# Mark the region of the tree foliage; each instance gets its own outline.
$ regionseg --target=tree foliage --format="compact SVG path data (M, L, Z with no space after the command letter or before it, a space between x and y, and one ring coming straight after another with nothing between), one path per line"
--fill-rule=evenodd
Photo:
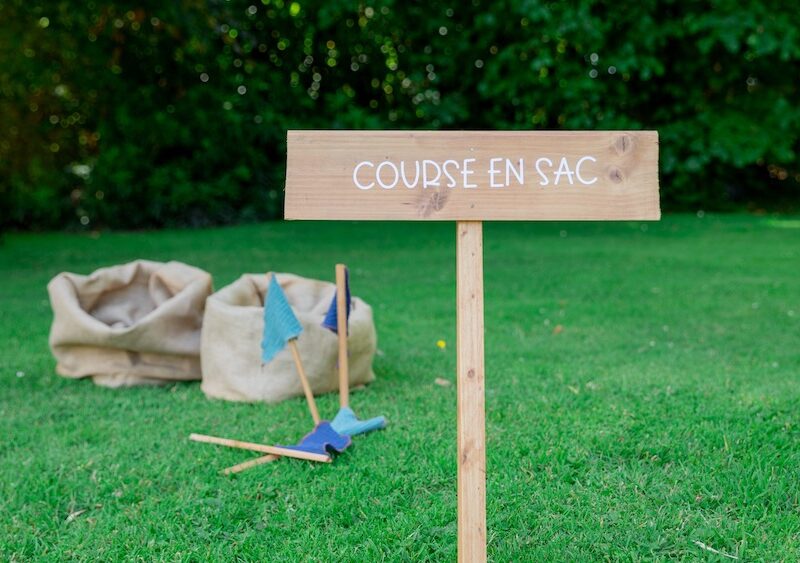
M178 0L174 2L97 0L33 3L22 0L0 0L0 115L5 133L0 138L0 226L21 228L142 227L215 224L275 217L280 215L285 156L285 131L289 128L526 129L657 129L660 134L663 201L668 208L713 208L794 198L800 191L800 95L800 4L753 0L704 2L640 0L633 2L498 0L357 3L340 0Z

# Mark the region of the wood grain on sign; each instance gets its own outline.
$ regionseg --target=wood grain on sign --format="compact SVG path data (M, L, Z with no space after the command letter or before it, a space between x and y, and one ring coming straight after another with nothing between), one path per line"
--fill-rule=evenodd
M653 220L660 219L658 173L658 134L654 131L546 131L527 132L425 131L288 131L288 144L285 219L356 220Z

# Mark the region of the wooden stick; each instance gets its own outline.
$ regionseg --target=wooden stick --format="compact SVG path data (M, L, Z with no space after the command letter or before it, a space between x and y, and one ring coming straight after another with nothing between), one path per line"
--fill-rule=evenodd
M340 407L349 407L349 375L348 352L348 315L346 293L346 266L343 264L337 264L335 269L336 275L336 285L337 291L336 295L337 309L338 355Z
M303 389L315 426L320 423L320 418L315 401L314 396L304 370L296 343L296 337L288 341L301 382Z
M458 562L486 562L485 438L483 282L482 222L478 221L458 221L457 226L457 361L458 433Z
M226 468L222 472L225 474L233 474L241 472L247 469L271 462L278 460L281 457L271 454L263 456Z
M192 433L188 438L194 441L213 444L259 452L280 456L322 462L331 462L331 457L326 455L290 449L277 446L272 446L217 437Z

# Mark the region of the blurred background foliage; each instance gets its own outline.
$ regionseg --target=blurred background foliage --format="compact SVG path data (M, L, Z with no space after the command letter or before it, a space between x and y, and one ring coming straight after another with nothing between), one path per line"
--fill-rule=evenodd
M638 0L611 3L592 0L548 3L530 0L400 1L362 3L339 0L297 0L53 1L0 0L0 228L144 228L252 221L280 217L285 160L285 133L288 128L505 129L656 129L660 132L663 203L666 209L793 207L800 193L800 6L797 2L734 0L709 2Z

